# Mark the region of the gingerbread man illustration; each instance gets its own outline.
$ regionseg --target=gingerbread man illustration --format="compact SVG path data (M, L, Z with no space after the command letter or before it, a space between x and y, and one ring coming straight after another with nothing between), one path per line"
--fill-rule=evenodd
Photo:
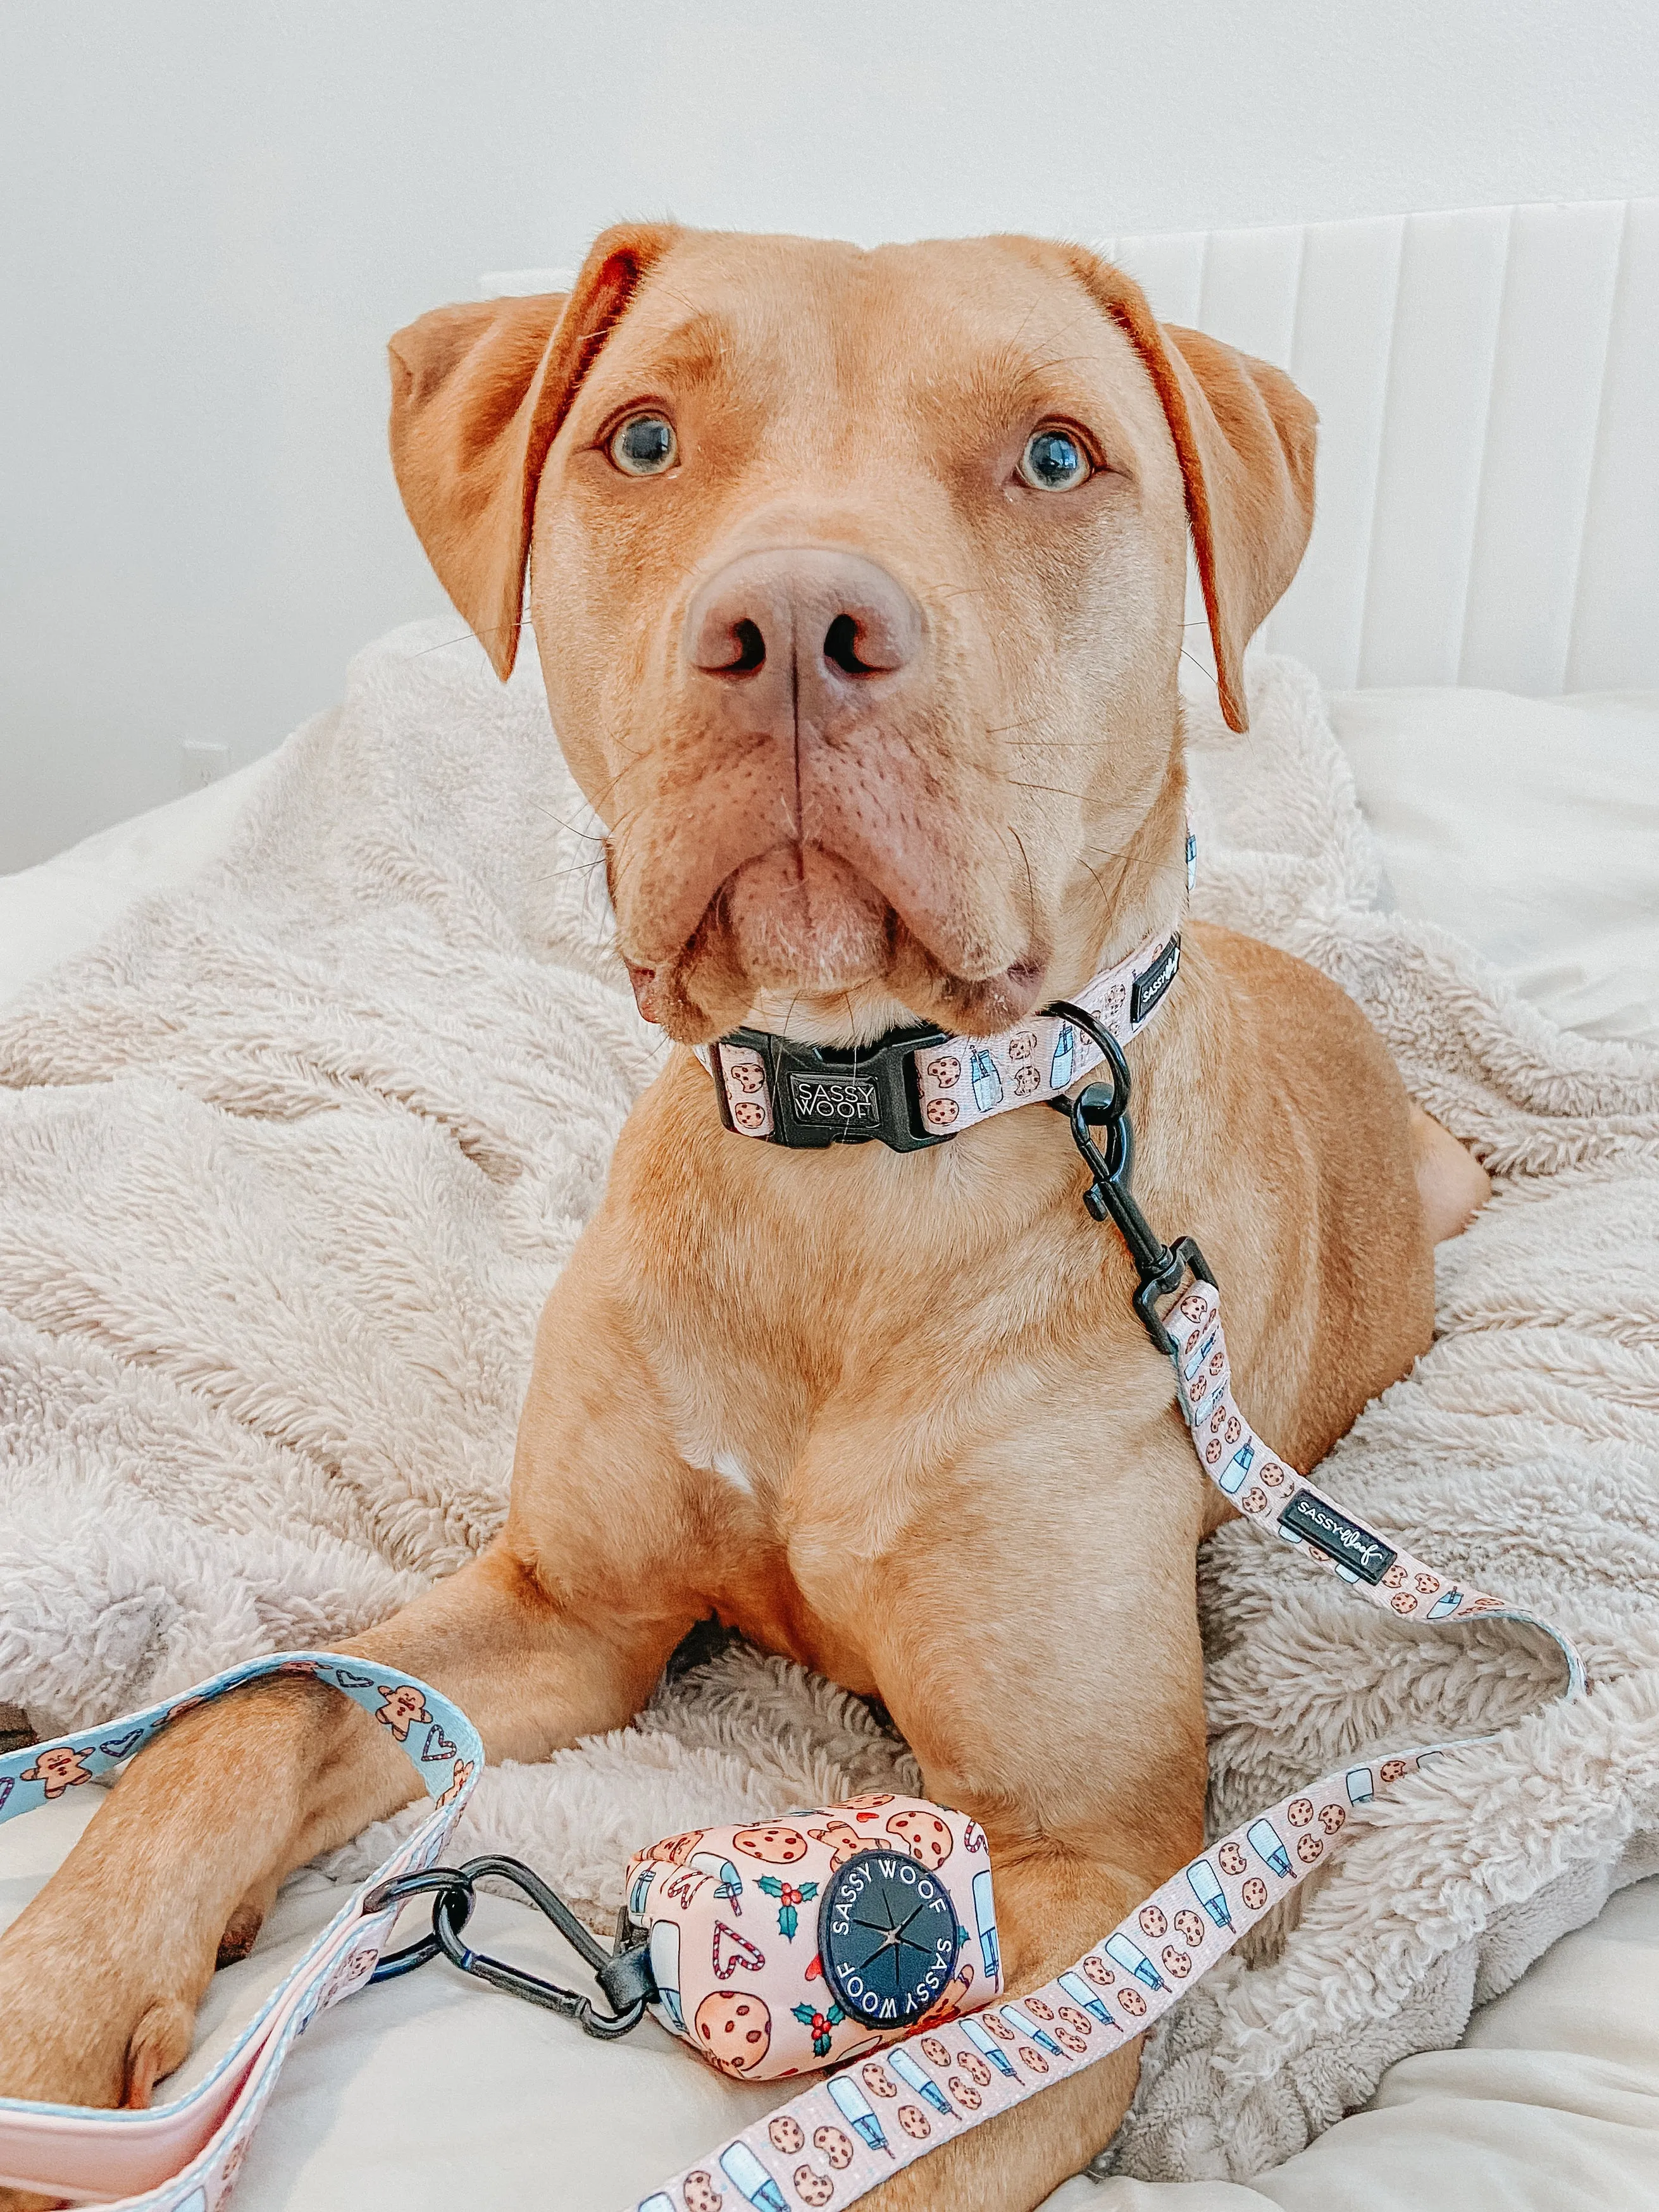
M429 1723L432 1717L426 1707L421 1692L411 1685L399 1684L395 1686L376 1685L382 1702L374 1717L401 1743L407 1740L411 1725Z
M22 1772L21 1780L43 1782L45 1796L48 1800L58 1799L71 1787L92 1780L92 1773L83 1764L81 1753L66 1747L41 1751L33 1765Z
M830 1820L821 1827L810 1827L807 1832L812 1840L829 1844L831 1848L830 1872L836 1872L857 1851L865 1848L865 1839L848 1824L841 1820Z
M453 1766L451 1782L435 1802L441 1806L453 1802L460 1795L474 1771L472 1763L457 1758Z

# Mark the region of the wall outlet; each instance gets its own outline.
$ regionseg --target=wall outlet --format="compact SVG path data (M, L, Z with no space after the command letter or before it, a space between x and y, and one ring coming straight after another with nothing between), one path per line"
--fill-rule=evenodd
M203 788L228 774L230 767L230 750L228 744L185 741L181 746L179 776L180 793L189 793Z

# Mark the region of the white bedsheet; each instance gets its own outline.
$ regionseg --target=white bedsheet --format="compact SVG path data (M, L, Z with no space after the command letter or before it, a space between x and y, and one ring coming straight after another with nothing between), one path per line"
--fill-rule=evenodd
M353 2000L315 2024L289 2066L238 2186L241 2212L432 2212L486 2200L498 2212L617 2208L776 2097L721 2080L648 2027L621 2049L590 2043L566 2022L490 1992L441 1966ZM1400 905L1472 939L1551 1018L1594 1034L1659 1041L1659 696L1648 693L1547 702L1484 693L1421 691L1339 695L1332 709ZM1396 2063L1370 2106L1255 2185L1068 2182L1050 2205L1075 2212L1416 2212L1436 2204L1466 2212L1613 2212L1659 2205L1659 1880L1618 1893L1595 1923L1559 1942L1507 1993L1477 2014L1461 2048ZM269 761L0 882L0 1002L100 933L135 899L185 880L220 849ZM288 1885L252 1959L215 1978L191 2070L198 2070L340 1900L322 1875L307 1872ZM78 1797L0 1830L0 1925L22 1907L95 1808ZM487 1898L475 1918L477 1943L576 1979L574 1961L527 1907Z

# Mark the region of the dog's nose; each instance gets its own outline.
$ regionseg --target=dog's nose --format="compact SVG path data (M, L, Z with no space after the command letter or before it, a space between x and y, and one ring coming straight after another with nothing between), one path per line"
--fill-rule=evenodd
M913 598L887 570L860 555L830 548L791 548L739 556L706 581L688 609L684 635L686 660L692 670L725 688L741 720L773 721L781 713L815 725L854 701L861 688L877 678L894 676L915 659L921 643L922 617Z

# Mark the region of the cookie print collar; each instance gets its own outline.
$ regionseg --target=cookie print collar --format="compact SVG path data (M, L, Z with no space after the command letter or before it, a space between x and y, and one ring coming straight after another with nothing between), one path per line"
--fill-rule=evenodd
M1179 930L1152 935L1121 962L1095 975L1073 1001L1060 1001L995 1036L972 1037L925 1025L896 1029L866 1046L815 1046L768 1030L740 1027L696 1052L713 1076L721 1122L733 1133L799 1150L878 1140L893 1151L909 1152L946 1142L976 1124L1028 1103L1056 1103L1103 1057L1095 1033L1102 1026L1121 1045L1133 1039L1161 1006L1178 971L1182 943ZM1195 880L1197 842L1189 823L1184 838L1188 893Z
M724 1127L738 1134L802 1150L878 1139L898 1152L932 1147L1012 1109L1057 1098L1101 1061L1101 1051L1065 1006L1057 1005L994 1036L970 1037L927 1026L895 1030L867 1046L814 1046L772 1032L740 1027L698 1053L715 1079L717 1101ZM1125 1044L1152 1018L1178 972L1181 943L1179 931L1150 939L1123 961L1092 977L1074 1002Z

